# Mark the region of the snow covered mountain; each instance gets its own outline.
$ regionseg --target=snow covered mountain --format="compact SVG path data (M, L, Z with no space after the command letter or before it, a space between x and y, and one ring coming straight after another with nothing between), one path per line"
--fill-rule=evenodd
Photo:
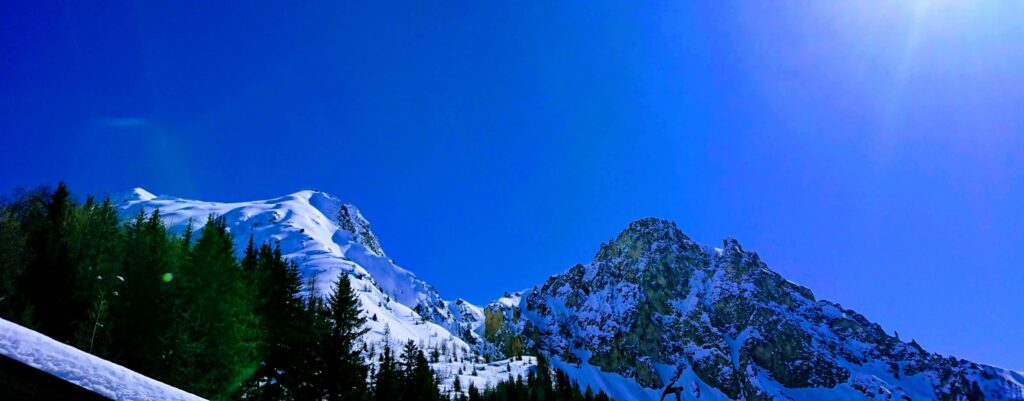
M658 399L664 387L673 382L686 388L684 399L742 400L1024 400L1024 374L927 352L914 342L903 342L863 316L832 302L816 299L810 290L787 280L771 270L752 252L744 251L736 240L726 239L721 249L698 245L680 231L672 221L645 219L634 222L611 242L602 245L591 264L575 266L526 293L519 305L523 318L508 331L517 333L585 384L606 390L614 399Z
M297 263L304 280L312 280L316 291L327 296L339 274L349 274L359 297L370 331L363 337L368 347L367 360L376 361L385 341L396 351L408 340L413 340L432 355L436 349L440 359L431 365L441 380L442 391L449 392L456 377L460 378L464 391L472 381L479 388L491 386L513 374L523 374L537 363L535 359L505 360L483 337L484 309L463 300L445 301L434 288L388 258L366 219L356 207L322 191L307 190L274 199L232 203L197 201L168 196L157 196L141 188L136 188L119 198L117 204L123 219L158 210L165 225L173 232L182 234L190 223L198 233L211 216L223 217L234 238L237 253L243 252L251 235L256 244L279 243L284 257Z
M530 368L535 360L483 362L517 355L542 353L584 385L603 390L618 400L658 400L666 384L684 385L683 399L740 400L1024 400L1024 374L930 353L913 342L905 343L857 313L832 302L816 299L810 290L789 281L769 269L754 253L744 251L736 240L726 240L720 249L696 244L668 220L639 219L610 242L602 245L591 263L575 266L526 291L507 294L482 307L463 300L445 301L435 289L389 259L358 209L320 191L304 191L271 200L230 203L217 203L158 196L137 188L119 202L124 218L157 208L169 228L182 233L191 220L196 230L203 226L211 214L225 217L240 253L251 233L257 243L278 241L286 257L297 262L304 276L315 281L317 290L326 293L339 274L351 275L369 322L368 344L414 340L429 349L440 349L447 356L433 366L448 389L456 376L483 386Z
M190 200L167 196L156 196L139 187L122 197L118 204L123 218L131 218L144 210L146 214L159 209L162 220L174 232L183 233L190 222L198 232L212 215L224 217L236 243L236 250L242 253L251 235L256 243L279 243L285 257L297 262L304 278L313 280L316 290L326 295L339 274L351 274L353 288L357 289L371 330L368 336L371 342L380 342L386 337L397 345L411 338L427 347L443 347L454 354L472 355L471 347L457 335L457 322L449 307L433 287L419 279L411 272L398 266L386 256L370 225L357 208L323 192L308 190L273 199L247 202L224 203Z

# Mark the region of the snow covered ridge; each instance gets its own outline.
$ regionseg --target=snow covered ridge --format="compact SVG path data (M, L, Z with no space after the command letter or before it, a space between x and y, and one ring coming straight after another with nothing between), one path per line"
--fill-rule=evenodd
M194 395L149 378L126 368L92 355L6 320L0 319L0 354L46 372L105 397L118 400L182 400L204 400Z

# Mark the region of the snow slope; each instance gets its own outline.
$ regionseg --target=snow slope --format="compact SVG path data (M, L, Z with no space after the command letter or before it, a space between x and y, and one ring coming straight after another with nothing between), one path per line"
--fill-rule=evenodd
M202 400L202 398L149 378L121 366L92 355L6 320L0 319L0 354L51 374L108 398L119 400Z

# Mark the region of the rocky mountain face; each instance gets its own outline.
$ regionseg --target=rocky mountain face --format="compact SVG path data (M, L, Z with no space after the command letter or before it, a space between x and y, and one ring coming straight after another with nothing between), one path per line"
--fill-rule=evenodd
M320 191L304 191L271 200L229 203L206 202L154 195L138 188L123 198L119 205L125 218L159 209L167 226L181 233L190 222L199 231L211 215L224 216L241 252L251 235L257 243L279 243L285 256L295 261L316 291L326 294L339 274L350 274L368 320L369 361L380 342L414 340L426 348L442 350L443 358L433 366L448 389L455 378L483 387L505 378L504 363L485 363L490 360L543 353L582 384L604 390L617 400L658 400L666 385L684 386L683 399L746 400L1024 400L1024 377L1019 373L935 354L891 336L866 318L835 303L816 299L811 290L784 279L734 240L725 240L721 249L698 245L667 220L640 219L599 249L592 262L575 266L524 292L509 293L482 307L461 299L446 302L435 289L389 259L358 208ZM525 372L534 360L527 358L516 363L516 372Z
M511 323L508 328L526 340L527 346L555 357L593 384L620 398L656 398L670 381L685 386L687 398L747 400L791 400L860 399L905 400L1024 400L1024 377L1019 373L927 352L914 342L904 343L858 313L828 301L816 299L810 290L785 279L765 265L756 253L744 251L738 242L727 238L721 248L699 246L668 220L645 219L634 222L613 240L601 246L591 264L575 266L529 291L518 306L526 320ZM622 385L623 378L636 384Z

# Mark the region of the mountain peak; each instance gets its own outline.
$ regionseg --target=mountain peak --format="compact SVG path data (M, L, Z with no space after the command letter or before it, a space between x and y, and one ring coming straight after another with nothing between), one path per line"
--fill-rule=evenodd
M628 225L626 231L633 230L662 229L671 229L678 230L674 221L662 218L654 217L646 217L635 220Z
M675 222L667 219L652 217L646 217L631 222L619 235L617 241L621 241L625 239L632 241L643 239L648 240L682 240L688 243L690 240L677 226Z
M286 196L289 197L307 199L312 202L316 199L329 200L337 203L341 203L340 198L327 192L316 189L303 189Z
M674 222L666 219L649 217L634 221L609 242L602 244L594 258L592 265L596 268L587 268L585 276L592 278L601 272L607 272L616 275L621 274L621 270L627 267L641 269L646 266L648 261L655 260L667 255L683 253L697 245L679 229ZM582 269L573 274L582 274Z
M692 244L692 240L683 233L673 221L661 218L648 217L633 221L621 232L613 242L618 247L652 246L662 244Z
M157 196L148 191L140 187L136 187L124 195L125 200L137 200L148 201L157 198Z

